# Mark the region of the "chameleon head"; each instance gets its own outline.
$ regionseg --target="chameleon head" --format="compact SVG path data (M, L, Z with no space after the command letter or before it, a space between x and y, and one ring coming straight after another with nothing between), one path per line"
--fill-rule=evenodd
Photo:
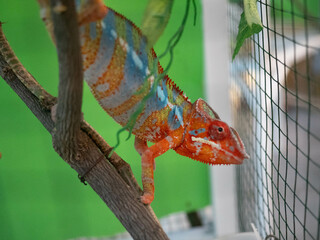
M174 150L180 154L205 163L214 164L241 164L245 158L249 158L246 152L243 144L237 132L233 128L228 126L225 122L221 121L219 117L203 99L198 99L193 105L189 120L187 126L184 139L181 145Z

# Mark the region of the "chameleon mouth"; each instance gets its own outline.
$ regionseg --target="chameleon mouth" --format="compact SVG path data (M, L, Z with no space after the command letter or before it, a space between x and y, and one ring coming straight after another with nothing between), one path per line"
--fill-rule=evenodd
M244 159L249 158L248 153L247 155L245 151L241 151L242 157L239 157L232 153L222 148L221 145L209 140L197 137L193 137L192 135L191 139L192 141L201 143L210 145L213 148L223 152L223 153L229 157L230 157L235 160L240 164L242 163Z
M231 132L233 136L236 141L237 148L240 152L242 156L243 159L249 159L250 157L246 152L244 145L239 135L235 129L231 127L230 126Z

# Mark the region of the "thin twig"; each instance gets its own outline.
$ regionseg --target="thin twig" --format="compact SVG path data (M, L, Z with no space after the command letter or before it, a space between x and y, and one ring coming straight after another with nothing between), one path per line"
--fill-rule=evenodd
M2 32L2 25L5 23L0 22L0 30L2 34L0 34L0 50L2 53L5 61L9 64L10 64L10 70L11 68L17 77L18 77L25 87L29 89L35 97L39 99L43 103L44 107L49 109L52 107L52 103L56 101L55 97L54 97L44 90L42 87L34 78L23 66L19 60L13 52L3 33Z

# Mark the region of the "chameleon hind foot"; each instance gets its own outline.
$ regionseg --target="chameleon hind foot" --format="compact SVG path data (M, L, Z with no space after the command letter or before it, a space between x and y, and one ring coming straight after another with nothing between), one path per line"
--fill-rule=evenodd
M83 25L89 23L98 21L103 19L106 15L108 11L108 9L104 4L102 0L86 0L83 5L81 5L80 11L78 15L78 19L79 25Z

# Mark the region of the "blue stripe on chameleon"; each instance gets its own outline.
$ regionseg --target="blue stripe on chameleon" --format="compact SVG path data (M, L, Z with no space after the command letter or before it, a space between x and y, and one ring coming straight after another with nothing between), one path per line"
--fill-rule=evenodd
M174 130L178 128L182 125L183 127L183 109L180 107L176 105L175 104L169 114L168 119L168 123L171 129Z
M144 110L144 116L140 119L143 119L143 121L151 114L157 111L159 111L166 107L168 104L168 95L166 90L167 89L162 87L163 81L164 80L160 80L159 84L156 88L156 92L148 99L147 98L146 104Z
M206 131L205 128L201 128L197 129L194 130L188 132L190 133L188 134L192 135L197 136L197 135Z
M130 23L126 20L126 39L128 46L128 50L124 68L124 81L126 85L125 87L130 89L131 88L133 92L134 93L143 83L145 79L145 72L141 69L143 69L142 62L138 55L135 51L134 49L133 36L133 31L132 33L133 28Z
M158 93L155 94L148 99L147 99L144 110L142 115L137 121L134 127L134 129L139 129L150 115L162 110L163 109L167 106L168 106L168 95L167 90L165 84L165 80L161 79L159 83L156 90ZM158 97L159 94L165 97ZM137 104L135 105L134 108L135 108L139 105ZM163 89L161 89L161 86L163 86Z
M146 75L144 68L139 67L136 63L137 59L136 58L140 56L134 51L133 44L133 28L130 22L126 20L125 22L126 34L126 39L121 39L126 42L128 48L123 70L124 72L124 77L115 93L105 98L100 101L103 106L107 106L109 108L115 108L119 106L132 97L144 83Z
M144 36L141 36L140 45L139 47L140 51L138 54L139 57L141 61L142 61L144 74L146 75L148 68L148 52L149 52L146 48L147 44L146 39Z
M173 102L175 102L177 97L181 94L175 89L173 89L172 94L173 98Z
M158 96L158 100L161 102L166 102L167 100L164 92L161 88L161 86L157 86L157 88L156 92Z
M155 107L151 110L155 111L158 111L164 108L168 105L168 94L166 86L165 81L163 78L162 80L160 80L158 87L157 85L156 93L154 97L153 107Z
M135 51L134 46L133 38L133 34L138 34L129 21L126 21L126 40L129 47L125 63L124 74L125 72L124 79L125 81L130 83L131 84L126 87L130 88L134 88L133 90L135 91L144 83L146 75L145 67L149 66L148 65L148 59L144 59L144 61L142 61L140 54ZM144 49L142 49L142 52L144 52Z
M80 0L75 0L75 4L76 6L77 12L79 12L81 4L80 5Z
M90 25L90 37L91 39L95 39L97 35L96 32L96 23L95 22L91 22Z
M133 38L132 33L133 35L132 30L133 28L129 21L125 20L126 37L126 39L124 39L130 47L131 48L133 48L134 44L133 43Z
M113 54L114 50L115 43L115 39L112 34L112 31L115 31L115 14L110 8L108 13L103 20L103 26L99 49L95 61L84 73L85 79L89 85L89 86L96 82L101 75L105 72L109 64ZM80 36L85 35L85 28L81 26L80 31ZM82 45L84 39L82 36ZM92 23L95 25L97 23Z

